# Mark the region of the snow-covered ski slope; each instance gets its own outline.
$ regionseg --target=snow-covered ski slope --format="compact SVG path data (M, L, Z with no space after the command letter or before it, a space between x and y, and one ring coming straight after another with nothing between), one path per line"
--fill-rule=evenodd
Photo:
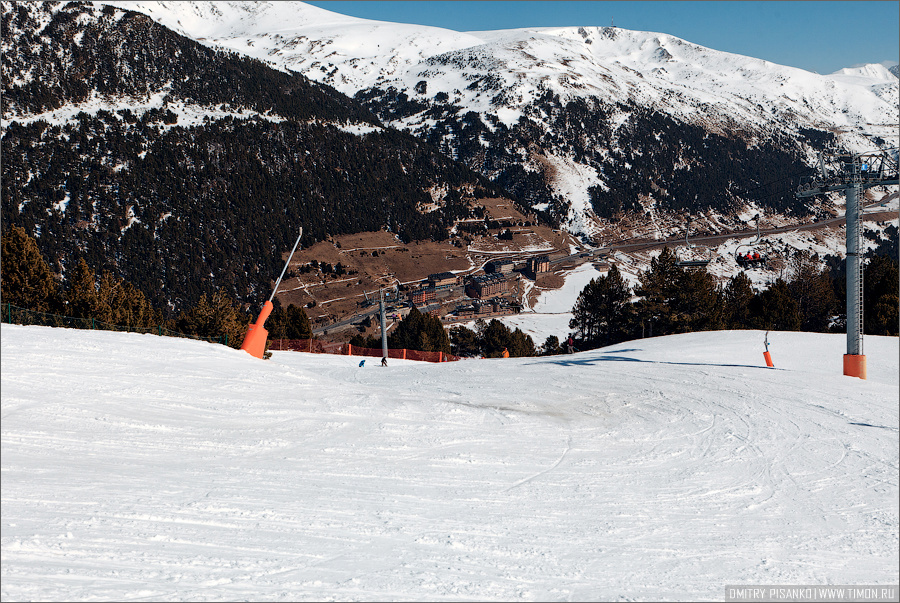
M388 367L358 367L358 358L278 352L267 362L223 346L145 335L2 325L2 600L503 600L724 599L727 584L896 584L898 580L898 338L866 337L869 381L840 376L844 335L769 333L776 370L762 367L762 331L712 332L641 340L568 356L433 364L395 361Z

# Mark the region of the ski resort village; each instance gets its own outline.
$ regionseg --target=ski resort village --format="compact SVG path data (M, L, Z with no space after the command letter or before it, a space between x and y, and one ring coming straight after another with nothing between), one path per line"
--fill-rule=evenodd
M900 239L898 5L890 2L729 3L152 1L26 2L2 0L0 395L0 596L2 600L499 601L900 601ZM819 63L781 51L785 26Z

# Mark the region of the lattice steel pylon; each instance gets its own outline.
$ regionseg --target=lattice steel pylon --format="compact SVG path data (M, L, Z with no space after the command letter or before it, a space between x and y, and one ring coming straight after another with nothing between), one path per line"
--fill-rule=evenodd
M837 158L841 165L840 169L830 174L826 170L824 160L820 157L818 174L812 181L802 184L795 195L802 198L837 191L844 191L846 200L846 296L847 350L843 362L843 374L866 379L866 360L863 349L863 281L861 257L862 215L860 200L865 189L877 186L899 185L897 148L880 151L841 156Z

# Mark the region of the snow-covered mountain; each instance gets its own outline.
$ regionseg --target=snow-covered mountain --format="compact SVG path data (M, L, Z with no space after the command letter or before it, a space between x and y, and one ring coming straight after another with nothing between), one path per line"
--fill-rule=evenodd
M352 96L358 91L378 87L412 91L421 80L427 83L420 97L445 92L469 109L481 112L496 110L500 120L510 125L522 115L522 108L549 89L565 100L598 94L619 102L633 101L686 118L696 117L698 104L707 109L704 119L729 115L765 129L772 116L760 113L757 104L764 104L766 113L803 119L808 126L855 128L883 118L883 123L896 123L896 80L883 65L869 65L824 76L754 58L709 49L666 34L625 30L613 27L532 28L462 33L434 27L372 21L341 15L298 2L182 2L113 1L103 2L143 12L170 28L212 46L227 48L262 59L277 67L292 69ZM506 91L506 103L492 103L485 89ZM858 76L866 82L844 82L838 75ZM887 83L887 89L869 89Z
M841 69L831 74L832 77L837 76L853 76L862 77L889 83L898 78L897 71L897 65L889 66L879 63L877 64L865 64Z
M552 221L603 246L631 237L681 237L686 213L694 219L692 234L745 230L744 220L762 212L764 225L783 226L841 212L823 200L798 200L793 193L799 177L811 173L817 151L896 144L897 82L882 65L823 76L700 47L667 35L610 28L542 28L470 33L349 18L297 2L109 2L137 13L100 4L3 2L4 172L3 224L23 224L39 238L59 273L78 250L89 250L98 265L109 261L129 279L148 283L147 244L181 250L160 237L182 228L213 234L189 238L192 245L230 245L234 254L184 252L196 261L230 256L235 263L228 275L245 275L246 244L269 262L294 241L289 221L302 221L315 241L333 234L387 228L409 239L445 237L454 219L473 210L478 197L511 195L533 221ZM274 241L268 227L237 235L248 221L233 216L234 226L203 216L240 210L266 222L280 216ZM175 291L199 279L180 268L193 262L171 259L157 291ZM402 184L404 191L377 191L374 183ZM212 268L211 286L221 286L219 268ZM170 175L176 174L178 195L168 192ZM258 285L239 283L239 288L255 295ZM402 135L389 126L406 129L419 139ZM242 56L260 57L274 70ZM829 243L825 252L837 253L841 245ZM282 184L270 186L273 170ZM72 133L85 143L71 146ZM441 211L421 213L426 204ZM242 149L222 157L222 149Z
M553 206L570 231L594 233L600 219L626 208L636 211L699 209L693 201L638 190L623 204L603 194L619 183L609 173L630 160L615 153L632 144L624 134L630 129L647 127L636 114L663 116L671 125L698 127L709 133L743 141L751 152L768 143L810 165L817 149L828 143L861 152L878 144L897 145L898 82L882 64L824 75L706 48L666 34L607 27L536 28L462 33L440 28L372 21L344 16L298 2L109 2L147 14L162 24L206 44L253 56L281 69L289 69L363 99L388 124L415 132L523 197L526 203L539 210ZM720 196L736 207L753 200L739 192L784 175L757 171L748 181L717 182ZM561 129L557 119L573 103L586 103L586 117L562 134L563 141L552 140ZM663 190L673 189L674 175L654 183ZM699 203L725 213L724 202ZM537 193L529 178L545 182L545 190ZM498 129L513 130L511 141L498 134ZM474 123L470 111L477 116L477 131L464 132ZM787 158L771 155L765 161L784 163ZM672 162L693 163L692 157L678 156ZM533 131L522 132L526 121Z

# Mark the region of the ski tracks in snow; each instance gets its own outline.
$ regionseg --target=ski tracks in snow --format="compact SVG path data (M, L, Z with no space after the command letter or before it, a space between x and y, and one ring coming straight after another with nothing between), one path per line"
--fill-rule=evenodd
M571 449L571 438L569 438L566 443L566 447L562 454L552 466L540 471L533 475L517 482L502 491L505 493L533 480L557 468L563 461Z
M777 372L751 365L743 350L762 333L708 333L657 339L563 357L465 361L437 364L392 361L387 369L359 369L358 358L278 352L266 363L221 346L120 333L84 332L3 324L2 599L263 599L500 600L721 599L724 583L895 583L897 579L897 341L867 340L873 378L867 382L817 373L823 346L833 340L838 365L844 338L801 334L779 334L799 360Z

